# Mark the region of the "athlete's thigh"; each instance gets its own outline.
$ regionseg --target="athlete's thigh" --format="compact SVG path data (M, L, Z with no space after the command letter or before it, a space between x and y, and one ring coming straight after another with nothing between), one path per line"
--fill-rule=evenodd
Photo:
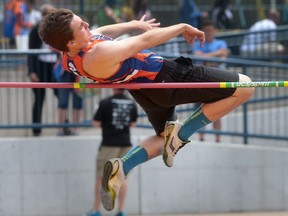
M139 90L135 90L129 91L132 96L135 100L143 109L147 115L149 121L152 125L155 131L158 135L164 131L164 129L166 121L174 120L178 119L177 118L175 111L175 106L166 105L161 101L163 97L170 97L167 93L167 88L166 90L162 89L163 90L153 89L155 90L149 89L141 89Z
M191 83L195 82L199 83L204 82L239 82L239 75L234 72L230 72L218 68L193 65L193 67L181 69L181 70L177 72L181 74L181 78L176 78L175 81L178 82L180 81L185 82L191 82ZM175 99L175 105L186 103L191 103L200 102L209 103L213 102L229 97L234 94L236 89L232 88L184 88L174 90L173 94Z

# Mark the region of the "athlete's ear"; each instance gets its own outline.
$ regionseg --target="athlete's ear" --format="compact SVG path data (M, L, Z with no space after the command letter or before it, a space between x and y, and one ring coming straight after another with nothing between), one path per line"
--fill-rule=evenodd
M71 40L67 43L67 47L69 48L74 46L75 45L75 41Z
M75 41L71 40L70 40L67 45L69 46L70 45L71 46L75 44Z

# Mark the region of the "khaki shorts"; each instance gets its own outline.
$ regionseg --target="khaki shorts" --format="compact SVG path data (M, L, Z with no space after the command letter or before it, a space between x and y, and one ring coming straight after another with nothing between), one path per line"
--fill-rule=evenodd
M116 147L104 146L100 146L96 160L96 177L99 178L99 177L102 178L103 176L103 169L105 164L109 159L116 158L120 158L128 152L131 148L132 147Z

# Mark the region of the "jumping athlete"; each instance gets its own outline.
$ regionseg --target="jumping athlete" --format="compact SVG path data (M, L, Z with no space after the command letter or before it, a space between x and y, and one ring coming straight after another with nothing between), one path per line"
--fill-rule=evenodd
M203 46L205 39L205 34L192 26L183 23L161 28L155 19L145 20L145 15L138 21L134 20L129 22L104 26L92 31L89 28L89 24L71 11L66 9L58 9L45 16L40 25L39 33L43 41L53 47L63 52L63 65L64 69L99 83L136 83L191 82L251 82L250 78L244 75L220 70L220 69L194 65L191 59L182 57L172 60L166 59L148 49L161 44L181 34L189 45L193 45L196 37ZM253 93L254 88L208 89L150 89L128 90L134 99L138 102L147 114L148 118L157 134L147 138L140 145L135 147L121 158L114 158L105 163L102 184L102 203L106 210L112 210L123 181L131 169L157 156L162 155L165 164L170 168L173 164L174 157L180 148L189 142L189 137L202 127L220 118L250 98ZM202 105L183 122L178 121L175 109L177 105L201 101ZM120 40L113 39L133 31L141 31L141 34Z

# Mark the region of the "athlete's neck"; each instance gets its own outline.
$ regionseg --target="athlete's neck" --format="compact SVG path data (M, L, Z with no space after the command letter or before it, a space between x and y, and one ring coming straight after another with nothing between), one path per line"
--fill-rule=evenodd
M87 45L80 48L73 47L75 48L73 49L70 48L68 52L67 53L68 56L70 57L74 57L76 55L83 49L91 43L90 41Z
M74 52L70 51L71 52L67 52L67 55L72 58L77 55L77 54L79 51L78 52Z
M80 49L70 50L69 51L68 53L67 51L67 55L72 58L73 57L77 55L83 48Z

